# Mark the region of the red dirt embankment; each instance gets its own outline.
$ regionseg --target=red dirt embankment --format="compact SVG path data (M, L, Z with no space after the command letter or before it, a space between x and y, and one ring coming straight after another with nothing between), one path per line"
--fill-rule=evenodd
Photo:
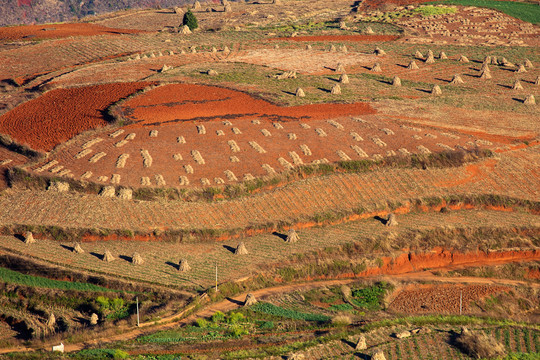
M523 261L531 261L540 260L540 250L522 250L500 251L486 252L480 251L464 253L439 248L433 250L433 252L420 254L410 253L404 253L395 258L386 257L382 258L383 262L382 266L368 269L358 274L350 273L344 273L331 278L350 278L383 275L396 275L421 271L428 269L446 269L471 266L478 266L493 265ZM325 275L307 279L307 280L320 279L328 278Z
M0 40L7 40L14 41L27 39L28 40L64 38L72 36L114 35L140 33L145 31L130 29L122 29L110 28L99 25L86 23L69 23L65 24L35 25L22 26L4 27L0 28Z
M63 89L55 89L44 94L38 98L25 103L17 107L0 117L0 133L10 134L17 142L27 144L35 150L50 151L57 145L70 139L76 135L84 131L107 125L103 112L114 103L149 85L149 83L116 83L77 88Z
M163 125L193 120L204 121L261 117L280 121L307 119L323 119L355 115L372 114L376 112L368 103L339 104L318 104L287 107L281 107L239 91L213 86L186 84L171 84L156 88L128 101L124 105L124 110L133 110L133 119L138 123L132 126L157 125Z
M378 42L393 41L399 38L399 36L391 35L322 35L318 36L306 36L286 37L272 38L268 40L280 40L302 42L333 42L331 41L340 42L360 42L373 43Z

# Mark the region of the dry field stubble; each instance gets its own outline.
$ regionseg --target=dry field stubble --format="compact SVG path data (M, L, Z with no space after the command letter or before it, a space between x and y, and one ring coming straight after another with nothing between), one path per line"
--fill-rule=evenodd
M215 265L217 261L220 283L249 276L259 271L286 264L291 255L304 254L361 240L365 249L373 249L358 257L384 256L394 246L391 240L411 231L428 231L438 229L464 228L471 232L475 229L490 227L505 229L512 229L518 224L523 227L537 227L538 223L535 215L518 212L459 210L448 213L413 213L399 216L400 226L389 231L377 220L372 218L335 226L299 230L300 240L292 245L283 240L284 235L267 234L241 239L207 243L176 243L145 241L94 241L81 243L85 253L81 254L72 253L61 245L71 246L71 243L38 238L35 244L28 245L14 237L2 237L3 247L8 251L13 251L66 267L87 270L159 284L200 288L211 286L215 276ZM249 254L245 255L234 255L233 251L241 240L245 242ZM187 259L193 270L183 273L178 271L179 259ZM141 254L145 263L139 267L130 263L130 259L134 252ZM103 262L101 258L106 249L117 259L109 263ZM433 244L417 244L423 248L431 249L439 240L433 238ZM382 246L378 237L386 238L387 247Z

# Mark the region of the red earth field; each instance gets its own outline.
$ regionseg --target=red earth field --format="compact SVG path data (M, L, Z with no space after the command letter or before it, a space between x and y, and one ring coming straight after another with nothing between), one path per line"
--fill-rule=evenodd
M84 131L107 125L103 112L109 106L115 102L147 86L150 83L118 83L114 84L98 85L80 88L58 89L50 91L38 98L25 103L19 106L0 117L0 133L8 134L20 143L25 143L37 150L50 151L57 145L70 139L76 135Z
M74 36L112 35L141 33L141 30L125 29L116 29L94 24L84 23L69 23L65 24L35 25L4 27L0 27L0 40L6 40L13 41L29 39L35 40L40 39L45 39L64 38Z

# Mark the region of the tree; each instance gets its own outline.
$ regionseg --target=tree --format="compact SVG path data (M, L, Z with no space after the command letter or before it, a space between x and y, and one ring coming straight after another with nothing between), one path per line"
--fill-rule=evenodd
M189 28L189 29L193 31L194 29L198 28L198 23L197 19L193 13L189 10L184 14L183 21L183 25L187 25Z

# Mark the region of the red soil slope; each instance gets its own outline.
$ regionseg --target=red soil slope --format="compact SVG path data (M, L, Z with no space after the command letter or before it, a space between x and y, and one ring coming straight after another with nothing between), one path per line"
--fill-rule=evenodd
M144 31L129 29L114 29L94 24L84 23L70 23L66 24L36 25L5 27L0 27L0 40L9 40L14 41L24 39L44 39L63 38L73 36L111 35L126 34L139 33Z
M57 145L84 131L98 127L105 126L107 123L102 112L115 102L145 87L149 83L116 83L78 88L62 89L57 89L46 93L40 97L23 104L0 117L0 133L10 134L17 142L27 144L34 149L39 150L50 151Z
M201 121L218 119L235 119L259 117L274 120L279 120L322 119L353 115L372 114L376 112L368 103L340 104L319 104L288 107L281 107L238 91L218 87L188 84L171 84L154 89L125 103L125 109L133 110L133 119L143 126L171 124L191 120Z

